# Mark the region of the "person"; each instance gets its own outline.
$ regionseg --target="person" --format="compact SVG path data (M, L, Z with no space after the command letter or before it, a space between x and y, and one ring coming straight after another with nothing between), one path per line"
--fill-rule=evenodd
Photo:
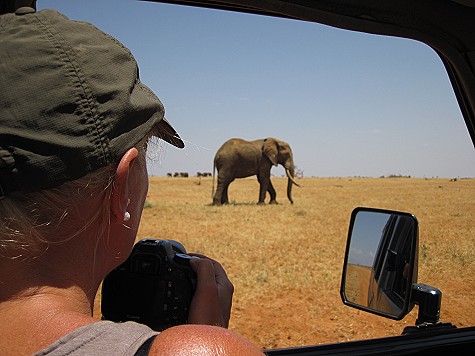
M133 355L138 352L165 355L253 355L262 353L253 343L238 334L227 329L232 302L233 286L221 265L216 261L204 256L194 257L190 263L197 276L197 285L189 313L189 324L173 327L159 333L146 326L133 322L115 323L111 321L95 319L92 314L95 296L104 277L128 257L135 241L148 188L146 154L148 141L157 137L179 148L185 147L183 141L164 117L164 107L155 94L140 81L137 64L129 50L115 39L88 23L71 20L53 10L36 11L34 7L19 7L16 11L0 15L0 337L0 354L5 355Z

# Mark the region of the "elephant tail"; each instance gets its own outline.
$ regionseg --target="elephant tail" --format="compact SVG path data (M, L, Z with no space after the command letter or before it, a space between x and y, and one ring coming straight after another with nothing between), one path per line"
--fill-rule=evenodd
M212 183L212 190L211 197L213 200L215 191L214 185L215 179L216 163L214 160L213 166Z

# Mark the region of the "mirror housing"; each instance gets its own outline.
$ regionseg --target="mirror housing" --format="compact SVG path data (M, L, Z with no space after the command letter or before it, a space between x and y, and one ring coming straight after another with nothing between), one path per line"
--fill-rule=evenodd
M389 210L361 207L353 210L351 217L347 242L340 293L344 304L359 309L392 319L400 320L412 310L415 304L411 296L413 285L417 284L418 228L418 222L415 216L409 213Z

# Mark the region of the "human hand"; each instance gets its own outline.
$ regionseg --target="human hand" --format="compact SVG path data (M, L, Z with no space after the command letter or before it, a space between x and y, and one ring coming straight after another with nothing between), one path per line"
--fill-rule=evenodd
M197 283L196 290L191 303L188 321L191 324L203 324L219 326L227 328L229 324L234 287L220 263L212 259L202 255L196 254L189 254L194 257L190 260L190 265L197 275Z

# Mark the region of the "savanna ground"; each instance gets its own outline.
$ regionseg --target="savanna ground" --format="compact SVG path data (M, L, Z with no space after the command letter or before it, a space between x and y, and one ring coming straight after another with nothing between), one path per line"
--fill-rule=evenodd
M419 282L436 287L442 291L441 321L454 323L457 327L475 326L475 300L472 296L475 284L475 179L461 179L369 178L304 178L299 180L303 187L295 187L293 193L294 202L292 206L285 196L286 178L272 178L280 205L257 206L258 184L255 178L237 180L229 187L230 205L218 207L211 205L212 178L183 178L151 177L149 193L138 238L174 239L182 242L189 252L198 252L220 260L235 286L235 293L230 328L251 340L263 349L280 348L400 335L405 326L414 325L418 307L401 321L395 321L357 310L343 305L339 293L342 266L351 211L359 205L405 211L415 214L419 221ZM97 301L95 314L99 316L100 307Z

